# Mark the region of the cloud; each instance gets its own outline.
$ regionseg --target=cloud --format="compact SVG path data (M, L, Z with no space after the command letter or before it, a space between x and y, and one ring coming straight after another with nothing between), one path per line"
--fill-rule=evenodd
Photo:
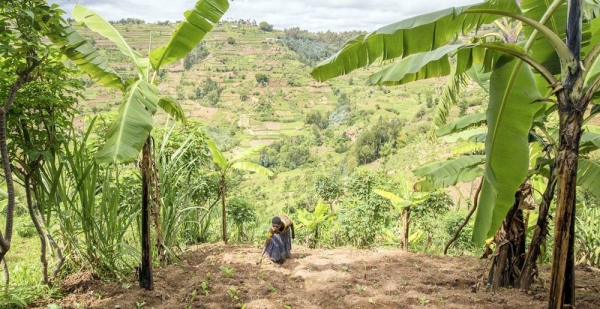
M265 0L230 0L230 7L223 18L227 20L248 19L267 22L274 25L275 29L282 29L296 27L311 31L318 31L375 30L380 27L409 17L453 6L459 6L481 2L476 0L426 0L416 1L394 0ZM79 0L78 2L97 12L108 20L118 20L122 18L133 17L142 19L148 22L152 22L168 20L174 21L183 19L183 12L193 7L196 1L192 0ZM60 4L66 12L70 12L76 2L72 0L49 0L49 2Z

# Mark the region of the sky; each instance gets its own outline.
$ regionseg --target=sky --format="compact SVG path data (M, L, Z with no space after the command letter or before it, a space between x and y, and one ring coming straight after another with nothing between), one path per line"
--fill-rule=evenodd
M450 7L476 3L484 1L482 0L338 0L230 0L230 7L221 20L255 19L257 23L265 21L273 25L275 29L283 29L295 27L313 32L324 31L342 31L357 30L372 31L384 26L409 17ZM148 22L164 21L166 20L175 21L183 19L183 12L194 7L196 0L49 0L50 3L58 3L68 14L77 2L93 10L108 20L118 20L122 18L133 17L142 19Z

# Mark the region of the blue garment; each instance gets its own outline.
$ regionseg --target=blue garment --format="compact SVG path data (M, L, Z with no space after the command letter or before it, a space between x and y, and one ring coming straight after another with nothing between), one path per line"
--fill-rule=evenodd
M291 230L287 229L280 233L273 233L271 240L267 245L265 252L274 262L278 263L282 263L286 259L291 257L291 236L290 231Z

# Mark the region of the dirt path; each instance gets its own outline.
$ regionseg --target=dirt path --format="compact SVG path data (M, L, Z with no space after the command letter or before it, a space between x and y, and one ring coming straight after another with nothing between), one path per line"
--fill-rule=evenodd
M485 268L485 262L473 257L442 257L408 253L396 250L381 250L377 251L349 249L314 250L296 246L293 251L293 258L278 266L265 258L259 266L255 264L259 255L259 249L251 246L219 245L211 244L200 246L186 253L181 264L155 270L155 291L141 291L133 281L130 286L93 280L89 275L78 274L66 279L65 289L70 293L63 300L54 302L66 308L279 308L545 308L547 269L542 270L542 277L534 291L527 293L512 289L506 289L496 293L486 292L481 278ZM581 268L577 270L577 308L600 308L600 274L597 269Z

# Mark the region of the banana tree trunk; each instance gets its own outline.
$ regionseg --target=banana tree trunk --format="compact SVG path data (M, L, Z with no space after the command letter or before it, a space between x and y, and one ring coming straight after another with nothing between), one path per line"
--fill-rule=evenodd
M151 138L150 135L143 146L142 155L142 159L140 167L142 175L142 220L141 224L142 252L142 260L141 267L139 271L139 281L140 287L149 291L153 289L152 259L152 255L150 229L150 209L151 191L150 193L152 172L151 171Z
M514 286L518 279L518 270L520 270L523 264L523 257L525 253L525 226L521 206L531 191L531 187L527 184L522 184L515 196L515 202L505 218L501 228L497 233L494 240L497 246L496 252L494 253L493 262L490 272L488 283L492 291L495 291L502 287Z
M226 183L224 175L221 181L221 187L222 207L222 239L225 245L226 243L227 245L227 234L226 215L226 209L225 204L226 200L225 196L226 188Z
M533 281L534 277L537 273L537 267L536 262L541 253L541 244L545 241L548 230L548 213L556 186L556 179L553 166L550 170L550 177L546 188L543 194L541 203L539 207L539 214L535 230L533 234L521 273L518 286L523 290L529 290Z
M563 308L563 305L575 306L574 262L574 241L576 189L576 178L579 150L579 142L581 135L581 128L583 120L583 113L575 110L567 115L561 114L560 119L560 139L559 152L557 158L558 192L554 236L554 245L549 308Z
M557 175L557 206L555 218L554 243L554 248L552 260L552 270L548 309L561 309L565 307L575 307L574 256L574 239L577 168L579 151L579 144L582 132L583 116L590 99L583 96L582 91L583 79L580 63L581 41L581 13L582 0L569 0L568 18L566 27L567 37L566 45L574 56L571 63L567 63L568 67L568 75L564 76L563 89L557 92L559 117L559 150L556 161Z
M409 251L409 243L410 223L410 214L411 210L410 207L406 207L404 211L403 220L404 218L404 222L403 243L403 250L407 252Z

